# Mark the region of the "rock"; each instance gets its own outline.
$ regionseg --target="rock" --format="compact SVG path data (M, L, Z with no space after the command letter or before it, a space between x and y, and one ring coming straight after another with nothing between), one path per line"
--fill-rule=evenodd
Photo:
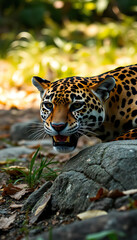
M116 199L115 202L115 208L117 209L123 206L125 206L129 204L129 196L127 195L128 196L124 196Z
M18 158L22 155L26 154L30 154L34 152L35 151L34 149L30 149L26 147L22 146L20 147L11 147L4 149L0 150L0 161L2 160L9 159Z
M100 144L94 146L86 149L82 151L77 155L70 159L63 168L63 172L58 176L50 190L52 193L52 210L58 210L65 212L69 212L78 213L86 210L90 206L89 196L92 197L96 195L97 191L100 187L104 187L110 190L114 189L125 190L133 188L136 188L137 184L137 141L121 141L117 142L112 142Z
M35 139L37 137L42 138L44 133L44 129L43 131L43 135L41 132L42 127L43 129L42 123L41 123L36 119L32 119L34 120L31 120L24 122L14 124L11 126L10 133L11 139L14 141L18 141L24 139Z
M63 239L70 240L83 240L89 234L106 230L113 230L125 232L124 240L136 240L137 228L136 229L137 221L137 210L135 210L124 212L117 212L113 209L123 206L124 204L128 204L128 196L124 196L114 199L108 198L100 199L97 201L91 202L89 198L96 196L97 191L102 187L112 190L116 189L125 190L136 188L137 184L137 140L131 140L129 141L122 141L103 143L90 147L80 152L69 160L64 167L60 175L56 179L50 188L39 200L34 206L31 212L32 213L41 206L44 199L51 193L50 203L44 213L46 219L47 213L53 213L58 212L61 218L64 214L73 217L78 213L91 209L105 210L105 211L109 212L108 215L86 220L81 222L77 221L71 224L52 230L52 240L56 239L65 240ZM34 237L29 237L30 240L34 240L39 238L44 240L49 239L49 233L43 233ZM137 194L133 194L132 199L136 199ZM124 239L120 237L117 239Z
M103 210L108 211L113 208L114 200L110 198L102 198L104 199L99 199L101 200L91 202L91 203L88 208L87 210L93 210L94 209L99 210Z
M32 140L22 140L17 143L20 145L28 146L29 148L29 146L34 147L39 146L37 145L44 146L52 146L52 139L50 138L46 138L46 139Z
M51 187L52 183L49 181L44 184L38 189L31 194L29 196L23 205L22 210L22 211L27 210L28 210L33 207L42 195Z
M114 212L110 213L107 215L94 218L86 220L79 222L78 221L68 225L53 229L52 231L52 235L51 239L49 233L43 233L39 235L37 235L33 237L28 237L29 240L38 240L36 239L46 240L50 239L55 240L59 239L60 240L81 240L86 239L86 236L90 234L104 231L108 230L112 230L116 233L119 240L136 240L137 238L137 210L131 210L133 211L121 212ZM119 232L123 233L122 236L124 233L124 237L119 237ZM102 238L105 239L107 238Z
M119 141L99 144L86 149L80 152L80 153L69 160L64 167L62 173L57 177L52 186L48 191L48 192L52 193L51 208L54 211L59 211L63 213L70 213L74 214L87 210L91 204L89 197L95 196L100 187L104 187L110 190L117 189L122 190L126 190L136 188L137 184L137 140L131 140L129 141ZM38 200L42 202L42 199Z

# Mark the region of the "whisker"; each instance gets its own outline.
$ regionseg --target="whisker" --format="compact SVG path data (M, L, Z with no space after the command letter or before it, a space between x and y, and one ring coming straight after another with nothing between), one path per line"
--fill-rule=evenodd
M112 126L112 122L108 121L102 121L104 122L100 121L89 121L89 119L87 124L94 123L102 123L103 124L104 123L111 124ZM83 122L79 123L82 124L83 124Z
M87 129L86 130L87 131L84 131L85 129L80 128L78 131L80 134L81 132L84 133L86 136L86 132L88 134L89 133L95 136L99 135L98 134Z
M88 136L89 135L84 134L81 135L84 136L89 139L91 138ZM81 132L78 131L78 133L81 133ZM76 135L80 136L78 134Z
M42 128L40 129L36 128L38 129L33 130L35 129L32 129L30 135L29 133L29 137L33 139L36 138L43 136L44 132L44 129ZM29 132L30 132L30 131L29 130Z
M31 136L33 140L37 140L42 138L40 137L43 137L44 133L42 132L43 133L37 132L39 133L34 133L33 136Z

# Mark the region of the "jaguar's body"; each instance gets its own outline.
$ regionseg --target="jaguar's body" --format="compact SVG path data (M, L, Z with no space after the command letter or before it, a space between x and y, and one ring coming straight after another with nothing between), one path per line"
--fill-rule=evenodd
M70 77L52 82L37 77L33 77L33 83L41 93L42 100L40 109L41 115L44 125L45 132L53 138L53 145L58 152L67 152L71 151L76 147L78 138L82 135L86 135L90 136L95 135L105 141L116 139L133 139L137 138L137 64L124 67L120 67L114 70L105 73L95 77Z

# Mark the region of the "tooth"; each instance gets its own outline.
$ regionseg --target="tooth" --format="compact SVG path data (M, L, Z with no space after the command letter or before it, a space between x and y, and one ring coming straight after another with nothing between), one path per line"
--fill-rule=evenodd
M69 142L70 138L69 136L68 136L65 142Z
M57 142L58 142L58 138L57 140L56 136L53 136L54 141Z

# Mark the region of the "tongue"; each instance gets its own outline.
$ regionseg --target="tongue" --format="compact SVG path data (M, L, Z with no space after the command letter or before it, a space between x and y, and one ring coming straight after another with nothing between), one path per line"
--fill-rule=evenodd
M67 136L55 135L57 136L55 136L57 141L61 142L65 142L67 140Z

